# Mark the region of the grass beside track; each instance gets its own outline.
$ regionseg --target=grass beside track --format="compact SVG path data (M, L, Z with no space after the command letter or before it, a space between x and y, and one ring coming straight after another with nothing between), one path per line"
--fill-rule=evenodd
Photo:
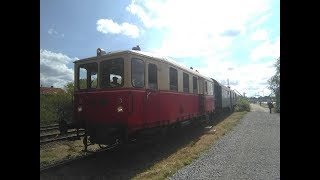
M58 145L54 143L50 144L43 145L42 148L40 145L40 166L44 166L55 163L56 162L72 158L80 156L85 155L85 152L82 151L84 148L82 141L82 137L81 140L72 141L71 143L68 141L62 142L58 142L57 141ZM93 145L88 147L88 150L91 151L99 150L100 149L98 145Z
M217 124L213 126L210 130L200 137L198 141L193 141L184 147L181 148L173 154L166 158L154 164L143 172L136 175L133 179L165 179L169 176L173 175L176 172L181 168L189 164L203 153L207 151L217 140L231 130L247 112L235 112Z

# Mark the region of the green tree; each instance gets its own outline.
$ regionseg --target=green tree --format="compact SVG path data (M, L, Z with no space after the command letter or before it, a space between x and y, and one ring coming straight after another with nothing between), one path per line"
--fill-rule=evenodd
M65 119L63 120L68 121L72 120L73 108L72 99L74 92L74 84L73 82L69 82L64 86L65 92L66 93L50 94L40 94L40 125L44 125L58 123L60 118L61 119Z
M65 93L59 93L57 94L40 94L40 124L43 125L57 123L62 114L61 113L63 110L63 115L65 119L70 119L72 114L72 105L70 97Z
M239 100L235 108L235 111L238 112L242 111L246 111L250 112L251 108L250 107L250 103L248 98L246 97L241 96L240 95Z
M268 88L274 93L276 101L276 105L275 106L276 112L280 112L280 57L279 57L276 62L274 66L276 67L276 74L269 79L268 82L269 86Z
M65 85L66 93L66 94L72 98L72 97L74 93L74 83L72 82L70 82Z

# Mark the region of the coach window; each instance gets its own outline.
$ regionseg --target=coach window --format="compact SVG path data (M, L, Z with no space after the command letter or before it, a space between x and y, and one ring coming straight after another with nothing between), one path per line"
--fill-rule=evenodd
M185 73L183 73L183 91L185 92L189 92L189 75Z
M145 78L145 71L144 62L141 60L136 58L132 58L131 61L131 76L132 80L131 80L133 88L134 87L144 87L145 85L144 76Z
M98 68L97 63L90 63L86 64L83 64L79 66L78 82L78 89L82 89L97 88L97 76Z
M209 95L213 95L213 87L211 82L209 82L208 85L208 93Z
M208 94L208 90L207 83L205 80L205 94Z
M117 59L106 60L100 63L100 78L101 76L100 87L103 88L112 88L121 87L123 86L124 68L124 60L121 58L115 58Z
M158 89L157 82L157 66L154 64L148 64L148 85L149 89Z
M197 93L195 94L199 93L197 91L197 77L193 77L193 93Z
M170 90L178 91L178 75L177 70L171 67L170 68L169 72L170 84Z

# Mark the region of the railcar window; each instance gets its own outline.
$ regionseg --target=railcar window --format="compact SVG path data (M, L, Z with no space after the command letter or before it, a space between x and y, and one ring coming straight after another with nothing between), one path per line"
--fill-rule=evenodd
M205 94L208 94L208 90L207 83L205 80Z
M116 59L106 60L100 63L100 75L101 79L100 84L101 88L112 88L119 87L123 86L124 68L124 62L122 58L118 58Z
M209 82L208 85L208 93L209 95L213 95L213 87L211 82Z
M178 75L177 70L171 67L170 68L169 72L170 84L170 90L173 90L178 91Z
M97 88L97 77L98 67L97 63L89 63L87 64L83 64L79 66L78 83L78 89L84 89L93 88Z
M157 66L154 64L149 64L148 67L148 87L151 89L158 89L157 82Z
M197 93L196 94L198 93L197 88L197 77L193 77L193 93Z
M185 92L189 92L189 75L185 73L183 73L183 91Z
M141 60L136 58L132 58L131 61L131 70L132 86L135 87L144 87L145 85L145 79L144 81L145 73L145 69L144 62Z

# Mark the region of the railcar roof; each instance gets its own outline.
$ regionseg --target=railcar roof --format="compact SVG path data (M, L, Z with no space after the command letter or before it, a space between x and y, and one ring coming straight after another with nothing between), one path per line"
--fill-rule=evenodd
M174 59L155 53L147 52L143 51L131 50L119 50L121 51L116 51L106 52L106 54L102 56L101 57L127 53L134 54L147 57L152 58L156 60L161 61L165 63L171 64L184 70L190 73L201 77L207 80L212 81L212 79L205 76L196 71L190 69L177 63ZM86 58L74 61L74 63L90 60L95 58L98 56L94 56L92 57Z

